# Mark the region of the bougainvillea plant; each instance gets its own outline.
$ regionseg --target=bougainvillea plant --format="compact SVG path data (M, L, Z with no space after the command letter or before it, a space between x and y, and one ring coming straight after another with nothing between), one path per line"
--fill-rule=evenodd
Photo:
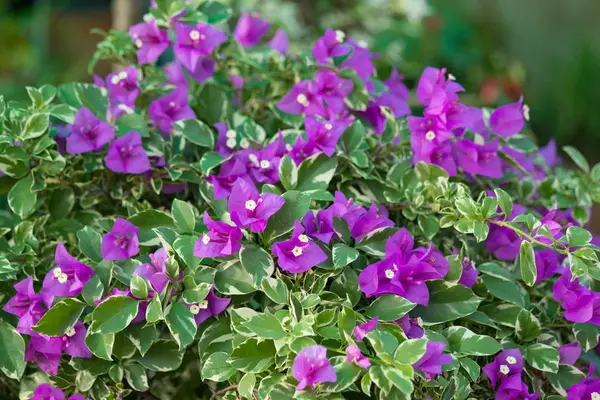
M521 101L492 110L466 106L459 101L463 88L448 71L427 66L412 94L395 70L385 81L377 76L370 49L331 28L307 50L289 53L287 35L256 15L246 13L230 24L231 10L216 1L198 5L162 0L129 32L107 32L92 61L108 60L122 65L122 70L86 83L28 88L30 103L0 102L0 182L9 204L0 216L0 279L1 283L0 364L5 391L23 399L361 399L490 399L600 399L600 379L593 373L600 330L599 250L586 226L593 201L600 201L600 166L591 167L575 148L564 148L574 168L563 168L553 142L539 149L524 130L530 109ZM411 110L406 101L414 95L422 107Z

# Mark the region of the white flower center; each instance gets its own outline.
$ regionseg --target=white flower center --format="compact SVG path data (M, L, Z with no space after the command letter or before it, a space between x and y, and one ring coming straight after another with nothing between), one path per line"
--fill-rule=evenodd
M244 139L241 140L240 145L241 148L246 149L250 146L250 144L248 140L244 138Z
M292 151L293 149L292 145L290 144L286 144L285 147L287 151Z
M591 399L594 400L600 400L600 393L596 392L592 392L591 395Z
M119 78L122 80L127 79L128 76L126 72L125 71L121 71L119 74Z
M231 149L235 148L235 147L237 143L235 138L228 138L226 142L226 146Z
M299 241L304 243L308 243L309 241L309 239L307 235L303 234L302 234L298 236Z
M270 167L271 165L269 161L267 160L262 160L260 163L261 168L266 169Z
M74 336L76 332L74 328L75 327L71 327L69 328L65 331L65 335L69 337L73 337Z
M210 238L206 233L204 236L203 234L202 241L205 246L206 245L210 242Z
M62 284L66 283L68 279L68 276L65 274L63 273L58 276L58 282Z
M358 44L359 47L366 48L368 47L368 43L364 40L358 40L357 44Z
M510 371L509 367L506 365L501 365L499 369L500 371L503 375L507 375Z
M199 31L195 30L192 30L189 34L190 39L194 40L195 41L199 39L200 39L201 36Z
M118 75L114 75L111 79L111 83L114 85L117 85L120 81L120 79Z
M303 251L301 247L296 246L296 247L293 248L292 253L295 257L298 257L302 255Z
M516 358L512 356L508 356L506 359L507 363L511 365L513 365L517 363L517 362Z
M345 39L346 35L343 31L339 30L336 30L335 33L336 37L336 41L340 43L342 43Z
M328 131L332 129L333 127L331 123L326 123L325 126L326 130L328 130Z
M524 104L522 108L524 119L525 117L525 120L529 121L530 117L529 113L530 111L529 107L525 104ZM600 400L600 398L598 399L599 400Z
M62 274L62 271L60 267L57 267L53 269L53 275L56 279L57 278Z
M226 137L229 138L236 138L237 134L235 130L231 129L229 129L226 133Z
M208 301L206 300L204 300L199 303L198 302L198 307L201 309L207 309L208 307Z
M143 47L143 43L142 40L138 39L135 40L135 44L138 48L142 48Z
M257 205L257 203L253 200L249 200L245 202L245 208L250 211L254 211L256 209Z
M258 166L259 164L258 157L254 154L250 154L248 157L248 158L254 165Z
M389 279L393 279L395 275L394 271L390 269L387 269L385 272L385 276Z
M296 99L298 103L305 107L308 107L309 103L308 99L305 94L299 94Z
M190 306L190 310L192 314L197 315L199 313L200 309L199 305L198 304L194 304Z
M436 138L436 134L432 131L428 131L425 136L428 141L431 141L435 139Z
M454 81L456 80L455 76L450 73L448 73L448 80L450 81Z

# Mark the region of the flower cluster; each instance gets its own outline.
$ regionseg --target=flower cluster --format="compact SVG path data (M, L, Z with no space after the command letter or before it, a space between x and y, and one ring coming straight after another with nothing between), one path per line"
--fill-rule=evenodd
M522 381L523 363L523 359L521 353L518 349L509 349L501 352L496 356L495 360L482 368L487 377L489 378L496 393L496 399L512 399L516 398L534 400L539 397L539 393L529 393L529 389L526 383Z

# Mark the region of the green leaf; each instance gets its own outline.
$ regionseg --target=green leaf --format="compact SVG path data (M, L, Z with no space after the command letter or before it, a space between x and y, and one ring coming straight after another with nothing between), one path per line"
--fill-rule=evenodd
M531 243L532 242L524 241L521 244L519 255L519 262L521 273L522 278L525 283L529 286L533 286L537 278L537 271L535 263L535 255L533 247Z
M473 360L469 358L461 358L460 360L459 358L460 365L464 368L468 375L474 383L479 378L481 371L481 369L478 363Z
M218 166L228 159L213 151L209 151L204 153L201 158L199 164L200 169L206 176L210 173L212 169ZM194 168L197 168L195 163L193 164Z
M4 321L0 321L0 370L8 377L12 379L19 380L23 374L25 367L24 355L25 349L25 342L21 335L17 332L13 326Z
M163 315L162 305L160 301L159 296L154 296L150 302L149 301L148 307L146 311L146 320L148 324L153 324L158 322L164 319L164 313Z
M190 304L199 303L206 298L210 290L211 286L210 284L203 282L198 285L192 288L186 288L182 294L182 298L186 303Z
M567 390L574 386L585 378L585 373L578 368L574 366L570 365L560 365L557 373L550 373L546 374L548 381L552 386L563 398L567 398Z
M0 281L4 281L15 280L17 279L17 273L13 265L4 257L0 257Z
M67 218L73 208L75 201L74 191L70 188L60 188L53 191L50 197L48 205L49 211L53 218L58 220Z
M162 372L176 370L181 364L183 357L183 352L179 351L177 343L173 341L159 340L153 344L149 351L142 357L137 360L140 364L151 371Z
M580 169L582 169L584 172L589 173L590 171L589 163L588 162L581 152L575 148L571 146L564 146L563 149Z
M262 280L261 287L262 291L274 302L280 304L287 304L288 302L289 292L287 287L283 281L269 277L267 277Z
M598 344L600 339L600 326L592 324L582 323L577 323L573 325L573 332L575 336L580 345L585 352L595 348Z
M266 133L263 127L255 122L250 118L245 118L242 124L238 127L241 137L245 138L251 142L261 144L265 141L266 137Z
M270 254L262 248L256 245L251 244L249 245L244 245L240 251L240 262L244 269L252 276L255 287L260 287L263 279L272 275L275 269L273 260Z
M155 325L150 325L142 326L142 324L136 324L130 326L125 332L126 336L129 340L138 350L143 357L151 347L154 342L158 337L159 333Z
M39 321L32 329L37 332L50 336L62 336L68 328L73 327L78 320L86 306L84 303L74 298L66 298L55 304L51 309L47 311Z
M289 232L293 229L294 223L296 221L300 221L308 211L310 206L311 200L309 195L296 191L288 191L281 196L285 199L285 202L281 209L270 218L263 234L263 242L269 244L276 238Z
M378 257L385 257L385 246L389 238L395 234L399 230L394 227L386 227L384 228L376 229L368 234L362 238L358 244L356 244L355 248L363 251L370 255Z
M371 318L378 317L382 322L394 321L400 318L413 309L417 305L402 297L390 294L384 294L371 303L366 311L366 315Z
M364 141L366 135L366 131L363 124L360 120L356 119L345 131L342 136L341 140L342 146L344 149L345 153L349 154L355 151L360 149L361 145Z
M173 244L173 247L178 256L181 258L190 269L195 270L198 265L199 265L200 259L194 256L194 247L197 237L184 235L178 237Z
M66 104L58 104L50 107L50 115L54 117L59 119L68 124L73 124L77 109L74 108Z
M103 258L101 254L101 235L94 230L89 226L84 227L84 228L77 232L77 236L79 243L79 249L89 258L93 261L97 262L101 262Z
M89 350L97 357L108 361L112 360L111 356L113 351L115 336L114 334L93 334L88 331L85 339L85 343Z
M181 232L193 234L195 225L195 217L193 209L191 205L187 202L182 201L178 199L174 199L172 205L171 213L173 217L176 226Z
M413 384L411 380L413 376L403 369L396 367L392 367L384 366L383 369L384 374L387 378L391 384L403 393L409 396L413 391ZM409 366L402 366L408 369L412 372L412 368Z
M333 264L338 267L343 267L351 263L358 258L360 254L359 251L346 245L341 243L338 243L333 246L332 253Z
M119 117L116 124L117 132L117 136L121 136L131 131L136 131L143 137L149 137L149 135L147 123L143 116L135 113L130 114L126 113Z
M189 308L182 303L173 303L167 307L166 312L165 320L170 332L175 340L179 345L179 349L182 350L188 345L192 343L195 337L197 330L197 326L193 315Z
M478 356L493 355L500 351L502 348L499 342L495 339L489 336L476 334L468 329L460 326L454 326L444 330L449 344L450 349L454 352L467 355Z
M256 378L255 374L251 373L247 373L241 378L238 388L238 393L243 397L251 400L254 398L253 393L256 382Z
M23 219L26 219L33 211L37 201L37 193L32 191L33 181L32 175L28 175L17 182L12 188L8 194L8 203L12 211Z
M124 370L125 378L128 384L135 390L139 392L145 392L149 390L149 385L148 378L146 372L143 367L137 364L132 363L124 365Z
M362 369L354 364L347 364L344 356L338 356L330 359L330 361L334 367L336 374L336 381L333 383L324 383L322 386L322 390L328 392L338 393L346 391L361 375Z
M465 197L455 201L455 205L458 211L464 216L469 219L474 220L478 218L479 214L478 210L477 205L474 200L469 197Z
M515 331L518 337L523 341L530 341L535 339L539 336L541 325L539 321L532 313L524 309L518 314L515 329Z
M137 275L131 276L130 286L130 290L133 296L139 299L146 299L148 296L148 285L146 281L143 277Z
M219 292L226 295L238 295L251 293L255 291L254 278L246 271L238 260L233 260L220 264L217 268L214 282L216 290Z
M407 365L411 365L418 361L425 353L426 349L427 339L409 339L401 343L396 349L393 356L395 361L401 364Z
M174 227L173 220L170 215L164 212L152 209L139 212L128 218L129 222L130 222L138 227L143 230L147 230L152 229L159 227Z
M457 319L469 315L477 309L482 299L476 296L472 290L462 285L454 285L441 281L432 281L427 284L430 294L429 306L418 306L414 311L414 315L422 318L425 323L432 324L437 324Z
M329 184L335 173L337 166L337 159L335 156L330 158L323 153L319 153L304 160L301 164L298 171L298 183L296 190L301 192L319 189L327 189Z
M175 123L176 130L184 136L190 142L200 146L212 149L215 144L215 139L210 127L202 121L193 119L186 119Z
M591 233L585 229L575 226L570 226L567 230L566 234L569 246L572 247L579 247L587 245L592 239Z
M559 368L559 354L557 350L550 346L538 343L526 346L524 356L526 360L532 367L541 371L551 372L556 373Z
M215 352L210 355L203 365L201 370L201 374L203 379L212 380L212 381L221 382L225 381L235 374L235 369L230 366L227 362L228 354L224 352Z
M89 329L94 333L100 333L104 334L113 333L118 333L127 327L135 317L138 312L139 301L128 296L113 296L100 303L96 309L92 312L92 322Z
M26 121L24 129L19 137L24 140L36 138L41 136L48 130L49 124L49 113L37 113L30 116Z
M257 339L251 338L235 347L228 359L228 363L234 368L243 372L248 372L259 373L267 369L274 361L274 357L276 352L274 344L271 340L260 341Z
M242 323L242 327L246 328L260 338L263 338L277 340L285 338L287 335L280 322L274 315L268 314L259 314Z
M298 181L298 169L295 163L292 158L285 154L281 159L279 166L279 174L281 182L284 188L288 191L295 189L297 185Z

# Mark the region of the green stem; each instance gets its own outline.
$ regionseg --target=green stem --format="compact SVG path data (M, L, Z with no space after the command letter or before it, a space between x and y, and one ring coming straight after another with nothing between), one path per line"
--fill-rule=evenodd
M517 227L513 225L503 221L491 220L491 218L488 222L493 224L511 229L516 233L521 236L526 238L533 243L537 244L544 247L553 249L557 252L561 254L568 255L570 251L557 248L552 245L547 244L540 241L536 239L529 234Z

